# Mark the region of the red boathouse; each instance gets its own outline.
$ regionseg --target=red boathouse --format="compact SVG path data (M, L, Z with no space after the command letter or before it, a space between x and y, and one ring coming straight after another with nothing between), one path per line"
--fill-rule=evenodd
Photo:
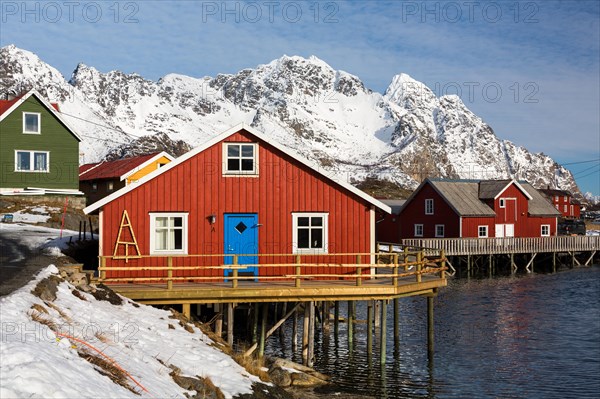
M173 275L181 277L224 276L223 269L209 267L237 262L241 264L275 264L268 268L260 268L261 275L270 274L280 276L295 272L294 267L275 265L293 263L295 255L301 255L304 263L331 263L328 255L334 253L375 253L375 225L378 213L391 211L388 206L347 183L330 178L318 167L292 151L283 147L249 126L240 124L140 179L137 184L124 187L84 209L87 214L99 212L100 237L99 254L106 258L106 267L165 266L169 255L176 266L207 266L201 269L176 270ZM106 277L164 277L163 271L109 271ZM342 268L318 269L315 265L308 273L345 273ZM357 263L356 255L335 257L338 263ZM248 267L239 274L257 275L257 268ZM362 263L372 263L367 258ZM221 254L246 256L225 256Z
M557 218L561 215L536 189L526 182L518 182L514 180L456 180L426 179L417 189L406 202L399 213L401 238L441 238L536 237L556 235Z

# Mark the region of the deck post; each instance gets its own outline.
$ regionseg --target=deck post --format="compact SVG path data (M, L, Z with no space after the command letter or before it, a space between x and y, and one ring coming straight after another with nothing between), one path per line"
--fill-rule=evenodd
M173 258L169 256L167 259L167 263L168 267L167 272L167 289L172 291L173 287L173 279L172 281L173 275Z
M237 254L233 256L233 261L232 280L232 288L237 288L238 286L238 267L237 269L238 263L238 256Z
M216 303L218 304L214 304L214 309L216 313L217 311L217 317L215 321L215 334L220 337L222 336L223 319L223 315L221 312L221 304Z
M191 319L191 308L190 303L183 303L182 306L182 312L184 316L188 319Z
M309 305L309 318L308 341L308 353L307 366L312 368L314 361L314 344L315 322L315 302L310 300Z
M517 267L515 263L514 262L514 253L512 253L510 254L511 266L511 274L515 274Z
M490 254L489 257L488 261L489 271L489 278L492 278L492 267L493 261L492 254Z
M370 358L372 352L373 336L372 337L373 331L373 302L374 301L371 300L367 301L367 353Z
M303 365L308 366L308 342L309 336L308 332L309 326L309 303L305 301L304 306L303 331L302 344L302 353Z
M386 362L386 341L387 335L386 337L387 317L387 300L381 300L381 318L380 341L380 362L383 366Z
M301 271L301 265L300 267L301 261L301 257L298 253L298 255L296 255L296 265L297 263L296 270L295 287L298 288L301 286L301 281L300 277Z
M556 252L553 252L552 255L552 268L554 274L556 271Z
M269 305L266 301L262 306L262 310L261 327L260 332L259 349L258 355L260 359L264 356L265 344L266 335L266 331L268 312L268 307Z
M233 333L234 323L234 307L233 303L227 303L227 342L228 344L232 349L233 345L234 337Z
M471 255L467 255L467 277L471 277Z
M399 318L399 298L394 298L393 303L393 319L394 327L393 325L394 337L394 346L398 346L400 341L399 326L400 321Z
M421 273L423 265L423 252L422 250L417 253L417 264L416 271L417 269L416 279L417 283L421 283L421 277L422 279Z
M353 303L352 301L348 301L347 305L348 309L347 312L348 334L348 341L349 347L352 347L353 341L353 332L354 320Z
M360 255L356 255L357 273L356 285L359 286L363 285L362 284L362 278L360 277L362 273L361 262L361 255L359 254Z
M394 266L393 271L394 277L392 278L393 286L397 287L398 285L398 276L397 278L398 272L398 263L399 257L398 253L394 253L393 258L393 262Z
M574 268L575 266L575 253L573 250L571 253L571 268Z
M442 269L440 273L440 277L441 279L445 278L445 274L446 262L445 251L443 248L440 252L440 258L442 259L440 264L440 268ZM451 268L452 266L449 261L447 262L450 264Z
M428 335L427 340L428 358L431 359L433 358L434 348L434 313L433 315L434 307L434 296L427 296L427 331Z
M336 339L338 338L339 334L339 301L335 301L334 304L334 335Z
M100 256L100 264L101 268L100 273L100 277L101 281L106 279L106 269L105 271L106 265L106 257L104 256Z
M253 311L252 328L252 343L254 344L258 342L258 334L259 314L259 303L254 303Z

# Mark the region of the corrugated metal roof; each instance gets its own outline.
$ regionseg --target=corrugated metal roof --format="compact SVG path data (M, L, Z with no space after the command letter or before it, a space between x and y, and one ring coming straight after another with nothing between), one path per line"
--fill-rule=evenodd
M431 185L445 198L448 203L455 211L459 216L495 216L493 209L479 199L479 182L475 181L431 180Z
M141 156L128 158L107 162L103 162L92 164L87 164L79 166L79 180L84 181L115 178L119 178L126 173L147 161L159 153L152 153L152 154Z
M528 203L528 211L529 215L534 216L549 216L554 217L562 215L541 193L530 184L526 182L518 182L529 194L532 198Z
M478 197L481 199L495 199L496 196L504 190L511 181L512 180L487 180L479 182L479 190Z

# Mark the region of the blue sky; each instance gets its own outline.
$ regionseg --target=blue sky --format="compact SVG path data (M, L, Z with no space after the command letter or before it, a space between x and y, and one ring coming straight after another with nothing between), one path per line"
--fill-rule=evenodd
M444 1L440 2L402 1L227 1L51 1L29 2L0 0L0 45L14 44L37 54L46 62L57 68L68 78L78 62L82 62L105 72L116 69L127 73L136 72L146 78L156 80L169 73L179 73L197 77L228 73L266 63L283 55L317 56L336 68L355 74L371 89L383 93L394 75L403 72L425 83L437 94L459 94L467 106L492 126L498 136L537 152L544 152L563 164L600 159L600 1ZM582 190L600 195L600 162L569 164Z

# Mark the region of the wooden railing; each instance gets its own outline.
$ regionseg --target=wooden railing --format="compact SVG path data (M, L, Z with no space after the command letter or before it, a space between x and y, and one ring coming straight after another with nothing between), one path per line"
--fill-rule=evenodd
M391 285L398 286L399 279L413 277L415 282L420 283L423 275L436 275L440 279L445 279L446 261L443 251L430 251L432 255L426 256L423 250L394 253L390 246L390 252L363 253L307 254L240 254L236 255L226 254L172 255L159 256L143 255L136 260L138 265L124 266L107 264L119 258L111 256L99 256L100 264L99 270L100 274L99 282L110 283L133 283L137 282L152 283L166 283L167 289L172 290L174 282L229 282L232 288L238 288L240 281L291 281L296 288L302 287L302 281L329 281L334 280L353 281L356 286L361 286L364 280L388 280ZM176 261L183 259L188 260L212 257L214 265L178 266ZM338 262L324 262L318 263L303 261L307 258L354 258L356 263ZM265 261L255 264L239 264L240 257L256 257ZM240 275L239 271L250 267L258 269L257 275ZM339 270L343 272L325 272L309 273L308 270L317 268ZM128 277L106 277L109 272L127 272ZM275 258L292 258L293 262L279 262L269 263L268 259ZM177 271L195 271L195 276L174 276ZM293 273L274 274L272 268L284 268ZM163 275L158 277L139 276L150 271L158 272ZM231 264L219 264L224 258L231 258ZM221 270L218 276L205 275L215 270ZM166 266L155 266L166 262ZM230 275L225 275L225 271L231 271ZM367 268L370 273L363 273ZM369 262L362 261L369 258Z
M439 238L405 239L398 246L406 246L423 249L426 255L430 256L444 249L446 256L524 253L564 252L583 251L595 251L600 250L600 236L554 236L552 237L518 238Z

